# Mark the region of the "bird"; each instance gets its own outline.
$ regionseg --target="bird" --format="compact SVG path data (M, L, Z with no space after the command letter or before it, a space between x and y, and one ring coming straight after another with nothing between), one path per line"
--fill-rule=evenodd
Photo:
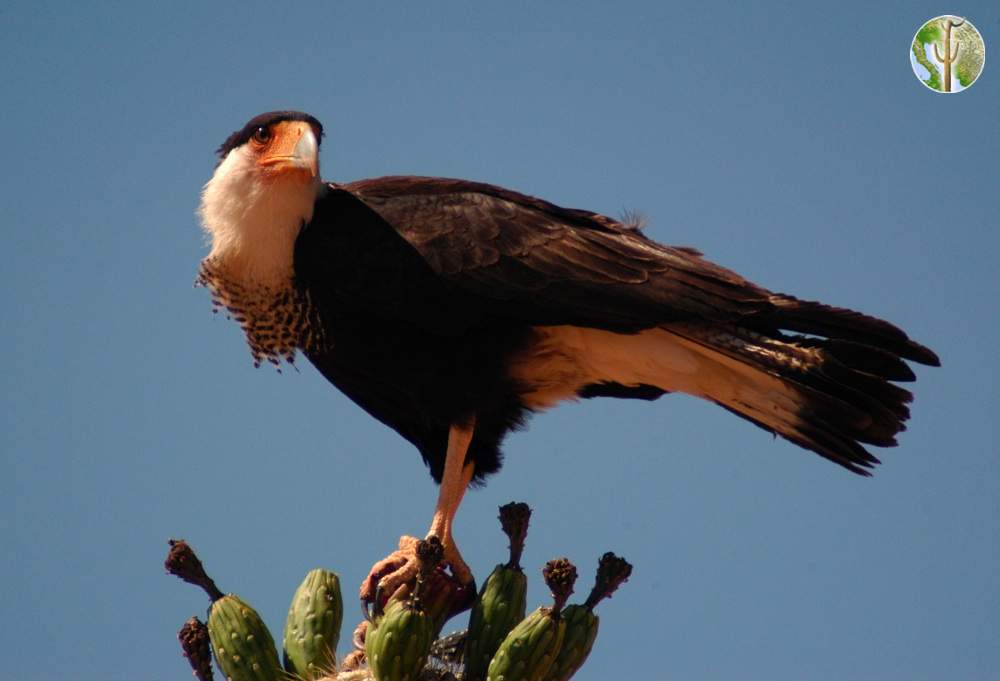
M196 283L208 288L214 305L240 323L255 364L293 362L300 352L346 397L415 446L440 489L428 532L442 540L449 569L461 584L475 583L454 539L453 521L466 490L501 469L503 439L534 415L567 401L600 397L651 400L676 392L707 400L762 428L861 476L880 462L866 447L893 447L909 416L912 393L896 384L916 380L908 361L939 367L939 357L892 323L854 311L774 292L708 260L695 248L663 245L646 236L638 221L567 208L493 184L437 177L388 176L343 183L323 181L318 164L324 126L311 114L288 110L258 114L223 141L212 176L203 187L198 213L211 250L201 263ZM359 590L362 601L393 591L415 575L414 537L402 536L398 550L375 565Z

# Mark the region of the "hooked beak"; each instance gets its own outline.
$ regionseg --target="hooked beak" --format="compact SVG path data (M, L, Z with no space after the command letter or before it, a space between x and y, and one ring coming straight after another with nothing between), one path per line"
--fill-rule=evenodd
M272 172L286 173L307 174L310 179L318 178L318 143L311 125L303 121L284 121L274 126L272 130L273 137L257 163Z

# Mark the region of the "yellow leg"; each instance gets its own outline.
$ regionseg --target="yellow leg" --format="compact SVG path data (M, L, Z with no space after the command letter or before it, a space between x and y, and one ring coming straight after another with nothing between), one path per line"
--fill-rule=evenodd
M471 573L459 554L453 538L453 521L474 472L474 464L465 462L466 455L474 433L474 422L466 426L451 426L444 470L437 503L428 536L435 535L440 539L445 551L445 560L450 563L455 574L461 582L466 583L471 580Z
M464 584L472 582L473 578L470 570L462 558L455 544L452 531L453 521L474 472L474 464L465 460L474 432L475 423L473 419L468 425L454 425L450 428L444 469L437 502L428 535L436 535L443 545L445 562L449 564L454 575ZM405 536L400 539L398 551L376 564L362 585L360 594L362 601L372 601L377 590L391 594L400 586L414 578L417 570L415 551L416 538Z

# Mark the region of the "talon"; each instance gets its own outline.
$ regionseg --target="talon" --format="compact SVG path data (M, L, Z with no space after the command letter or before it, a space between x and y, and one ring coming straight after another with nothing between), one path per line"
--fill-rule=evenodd
M415 549L418 539L404 535L400 540L398 549L389 556L375 564L361 586L359 593L360 599L367 618L380 614L385 603L402 587L414 579L417 573L417 562ZM372 606L370 611L368 605Z
M363 650L355 650L347 655L342 662L340 671L348 672L351 671L355 671L361 668L365 661L365 654Z
M377 584L376 589L376 593L383 594L390 598L397 590L416 577L418 571L415 559L412 561L408 561L397 570L381 578Z
M467 585L473 582L474 580L471 570L465 562L453 540L449 539L450 540L444 543L444 554L442 563L448 565L454 577L463 585ZM434 535L427 535L429 537Z
M460 555L451 532L454 515L474 474L474 463L465 461L472 439L475 420L474 416L465 423L452 425L449 429L445 466L438 495L438 501L427 537L439 540L443 548L443 562L451 570L452 589L459 588L458 595L467 596L463 592L474 583L471 571ZM388 601L395 597L405 597L404 591L415 584L420 563L416 554L418 541L415 537L405 536L400 539L398 550L374 565L360 587L359 594L367 617L377 616ZM367 604L373 605L370 613Z
M357 651L364 651L365 643L365 639L369 625L369 620L363 620L355 629L352 635L352 644Z

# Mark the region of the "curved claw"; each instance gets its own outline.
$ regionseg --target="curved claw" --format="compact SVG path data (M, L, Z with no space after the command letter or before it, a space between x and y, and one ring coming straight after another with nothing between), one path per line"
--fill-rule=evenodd
M471 571L459 552L453 541L445 545L443 562L447 564L455 578L464 586L474 582L475 581Z
M359 596L367 619L379 615L385 603L396 591L415 576L417 568L415 549L418 539L408 536L402 536L399 542L399 548L389 556L375 564L360 587ZM375 607L369 609L369 604Z
M372 617L379 617L383 614L384 608L384 604L388 601L387 597L383 599L384 593L381 579L376 585L372 610Z
M478 590L475 578L473 576L469 583L462 585L461 593L463 598L457 601L449 617L453 617L471 608L478 594Z
M354 646L355 650L364 651L365 647L365 639L370 622L366 620L360 623L355 629L352 635L352 645Z
M387 603L394 597L405 597L405 593L413 587L419 566L416 550L418 539L404 535L399 542L399 548L389 556L375 564L362 584L359 592L363 614L367 621L372 622L382 614ZM452 575L446 579L452 583L453 600L447 607L450 612L449 617L468 609L476 597L477 591L474 576L452 540L444 542L444 554L440 570L446 566Z

